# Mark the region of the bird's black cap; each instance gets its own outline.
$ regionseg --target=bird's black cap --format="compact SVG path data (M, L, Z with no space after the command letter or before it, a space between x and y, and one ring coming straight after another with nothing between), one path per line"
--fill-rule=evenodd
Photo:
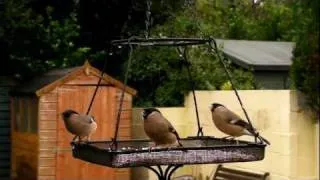
M155 111L161 113L158 109L154 108L145 108L142 113L143 120L144 118L145 120L148 116L150 114Z
M216 108L220 106L224 106L222 104L216 103L212 103L210 107L211 112L212 111Z
M65 110L62 114L62 115L64 118L68 118L73 114L79 114L79 113L73 110L69 109Z

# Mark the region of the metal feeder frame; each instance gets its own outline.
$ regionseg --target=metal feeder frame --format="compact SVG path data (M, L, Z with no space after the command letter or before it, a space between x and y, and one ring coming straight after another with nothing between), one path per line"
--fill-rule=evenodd
M129 46L129 56L124 81L124 86L122 91L114 136L111 141L96 141L81 143L71 142L73 157L86 161L97 164L114 168L139 167L143 166L151 170L157 175L159 180L169 180L174 171L186 164L205 164L258 161L264 159L265 148L266 144L257 141L257 137L254 142L231 140L207 136L203 136L203 132L200 124L197 103L190 67L191 63L188 61L185 50L187 46L194 45L202 45L207 44L211 53L216 54L223 66L228 76L229 80L250 125L252 125L250 120L234 85L231 74L228 70L226 65L221 57L221 54L214 39L190 38L146 38L132 37L128 39L117 40L111 41L111 47L118 46ZM181 59L187 69L194 100L198 129L197 135L179 140L183 145L183 147L164 149L152 149L148 148L150 144L150 140L137 140L117 141L118 130L124 95L127 84L127 80L131 62L133 46L170 46L177 47L178 52ZM88 114L101 82L106 66L106 59L105 65L97 85L87 112ZM168 165L164 171L159 165ZM159 169L157 169L151 166L155 166ZM108 55L112 55L111 51Z

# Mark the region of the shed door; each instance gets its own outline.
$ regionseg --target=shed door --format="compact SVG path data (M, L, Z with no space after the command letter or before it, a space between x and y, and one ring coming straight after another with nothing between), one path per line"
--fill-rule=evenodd
M94 164L73 158L71 153L70 142L74 136L70 134L66 131L61 115L58 119L58 133L57 137L58 141L57 162L57 170L56 174L57 180L98 180L115 179L115 173L114 169ZM100 87L97 94L91 110L91 114L94 115L98 125L97 131L92 135L91 140L109 140L113 132L113 126L112 128L114 113L114 107L113 102L115 102L115 89L111 87ZM95 88L94 86L63 86L58 89L58 113L60 114L66 109L70 108L82 113L86 113L89 104Z

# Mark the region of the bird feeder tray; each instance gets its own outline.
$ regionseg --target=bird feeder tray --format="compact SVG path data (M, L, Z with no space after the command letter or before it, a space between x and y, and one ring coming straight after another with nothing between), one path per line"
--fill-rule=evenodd
M140 38L136 37L136 38L129 39L115 40L110 43L115 46L130 45L149 46L181 46L196 45L205 44L210 42L211 41L207 39L197 38L146 38Z
M170 148L154 148L150 150L152 143L148 140L138 140L118 141L116 151L110 148L112 141L100 141L81 143L72 142L73 156L76 158L89 162L114 168L121 168L145 166L165 165L200 164L213 164L217 163L240 162L258 161L264 159L265 144L261 144L244 141L240 141L224 139L207 136L201 137L190 137L182 139L180 141L184 147Z

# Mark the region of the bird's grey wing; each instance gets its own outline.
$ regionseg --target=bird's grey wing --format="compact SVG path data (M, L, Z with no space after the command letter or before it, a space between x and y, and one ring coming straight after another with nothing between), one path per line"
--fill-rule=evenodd
M251 126L245 121L241 119L236 119L238 120L232 120L231 123L239 126L243 127L253 135L257 137L263 142L268 143L266 144L270 145L270 142L266 139L258 134L255 129Z
M219 115L225 119L228 123L233 124L238 121L241 120L245 123L247 122L243 121L241 117L232 111L227 108L224 107L220 108L220 106L217 112L218 116ZM242 123L238 124L240 126L245 125L241 122Z
M249 130L249 131L254 133L254 131L250 125L245 121L241 119L234 119L229 122L232 124L237 125L242 127L248 130Z
M80 118L81 116L81 121L87 123L91 124L91 123L95 121L93 116L87 115L81 115Z

